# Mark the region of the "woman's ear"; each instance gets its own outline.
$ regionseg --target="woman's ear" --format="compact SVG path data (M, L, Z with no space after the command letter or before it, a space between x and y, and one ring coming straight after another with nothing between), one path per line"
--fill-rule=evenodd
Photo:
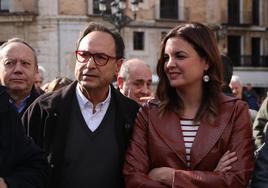
M204 60L205 65L204 69L206 72L209 68L209 64L207 60Z

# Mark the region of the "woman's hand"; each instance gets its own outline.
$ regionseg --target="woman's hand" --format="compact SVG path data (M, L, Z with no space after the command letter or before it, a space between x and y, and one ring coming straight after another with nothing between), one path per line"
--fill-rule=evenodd
M169 186L172 186L173 180L175 173L175 169L168 167L162 167L158 168L155 168L150 171L148 175L152 180L160 182Z
M232 164L237 160L236 153L237 152L231 152L228 150L221 158L218 163L217 167L213 170L216 171L225 172L231 169L232 168L231 164Z

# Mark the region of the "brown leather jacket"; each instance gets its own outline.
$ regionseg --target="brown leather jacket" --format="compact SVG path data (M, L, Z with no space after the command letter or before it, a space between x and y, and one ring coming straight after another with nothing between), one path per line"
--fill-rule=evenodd
M205 118L201 119L199 129L191 150L191 165L189 169L187 166L183 137L180 125L180 119L174 112L170 112L161 117L159 114L158 102L154 100L141 108L137 116L132 139L127 152L124 170L125 179L127 188L163 188L168 186L152 180L147 175L152 168L169 167L176 169L173 187L180 188L221 188L225 187L238 188L246 187L255 165L253 152L254 146L252 138L251 123L247 104L237 99L221 95L220 98L221 103L220 108L220 113L212 124ZM214 172L219 160L227 150L235 151L238 158L236 162L232 164L232 169L226 172Z

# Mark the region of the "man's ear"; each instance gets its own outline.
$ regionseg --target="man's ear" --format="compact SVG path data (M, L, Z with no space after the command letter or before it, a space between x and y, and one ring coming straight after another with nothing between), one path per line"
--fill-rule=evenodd
M123 87L123 83L124 81L122 77L118 76L117 77L117 84L119 89L121 90Z
M123 58L117 60L116 65L115 75L118 76L118 74L120 70L121 66L123 62Z

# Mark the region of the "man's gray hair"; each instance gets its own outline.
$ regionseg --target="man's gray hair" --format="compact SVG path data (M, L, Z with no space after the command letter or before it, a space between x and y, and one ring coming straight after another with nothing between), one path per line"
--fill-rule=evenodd
M129 75L129 69L131 65L131 64L136 63L141 63L145 65L150 69L150 66L148 64L144 63L144 61L138 58L134 58L130 59L122 63L120 70L118 74L119 77L123 78L123 80L126 80Z
M233 75L230 82L235 82L241 85L242 87L243 85L243 83L241 79L238 75Z
M124 62L123 62L121 66L120 70L118 74L118 76L123 78L123 80L126 80L127 76L128 78L129 72L130 62L128 61Z
M10 39L6 42L1 45L0 48L0 60L2 59L1 52L1 50L7 46L8 45L12 43L17 43L15 42L23 44L30 48L32 50L34 57L34 58L36 65L38 64L36 52L33 47L29 45L26 41L20 38L12 38Z

